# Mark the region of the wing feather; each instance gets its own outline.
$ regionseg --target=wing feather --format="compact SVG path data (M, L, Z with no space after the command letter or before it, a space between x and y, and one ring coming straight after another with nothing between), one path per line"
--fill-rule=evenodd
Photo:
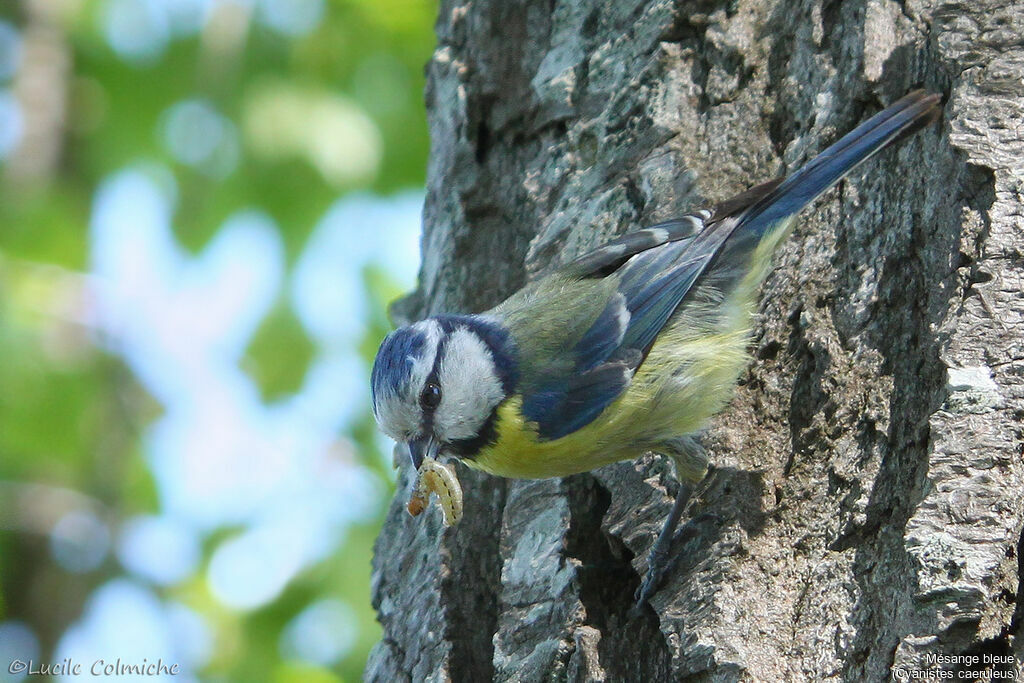
M562 268L562 272L581 278L603 277L615 271L635 255L667 243L691 238L705 227L706 222L711 216L711 211L701 211L621 236L579 257Z

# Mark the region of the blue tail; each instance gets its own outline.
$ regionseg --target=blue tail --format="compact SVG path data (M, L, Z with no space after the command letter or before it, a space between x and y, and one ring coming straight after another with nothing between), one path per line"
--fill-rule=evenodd
M937 116L940 96L919 90L912 92L860 125L784 180L750 207L741 218L736 230L762 236L784 219L795 214L863 162L895 140L927 124Z

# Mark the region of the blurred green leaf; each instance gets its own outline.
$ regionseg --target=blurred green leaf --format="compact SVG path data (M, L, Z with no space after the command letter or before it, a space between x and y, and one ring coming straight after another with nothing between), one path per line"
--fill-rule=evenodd
M316 349L305 333L301 324L290 307L280 300L262 323L247 348L242 366L249 376L257 382L263 397L268 402L283 395L295 392L301 387L310 363L315 355Z
M272 679L273 683L340 683L345 680L337 676L330 671L324 668L297 662L284 662L275 667Z

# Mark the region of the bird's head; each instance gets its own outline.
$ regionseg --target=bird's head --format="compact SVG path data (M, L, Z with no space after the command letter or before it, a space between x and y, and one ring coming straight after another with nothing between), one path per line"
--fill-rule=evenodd
M385 338L377 354L371 376L371 386L374 415L382 431L395 440L408 445L413 465L418 468L425 457L436 458L439 452L469 458L496 438L497 408L513 390L516 379L515 356L507 331L497 322L478 316L437 316L396 330Z

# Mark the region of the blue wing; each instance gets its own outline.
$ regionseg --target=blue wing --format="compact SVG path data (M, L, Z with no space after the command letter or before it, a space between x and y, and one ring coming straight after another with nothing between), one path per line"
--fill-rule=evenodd
M708 229L706 223L711 214L706 212L626 236L580 259L588 264L588 275L597 276L607 268L614 268L617 286L597 318L571 348L570 372L546 377L531 391L524 392L523 413L526 418L537 423L540 438L555 439L571 433L591 422L625 390L662 328L717 252L730 230L728 222L718 224L721 229ZM694 235L694 222L701 227Z
M569 361L552 364L561 369L524 388L523 415L538 424L540 438L556 440L590 423L625 390L662 329L701 278L720 256L727 270L746 260L763 238L857 166L895 140L925 124L937 115L939 98L917 90L854 129L789 177L761 184L721 204L711 211L702 211L618 238L568 264L563 272L578 278L617 277L617 287L591 326L563 352L569 354Z

